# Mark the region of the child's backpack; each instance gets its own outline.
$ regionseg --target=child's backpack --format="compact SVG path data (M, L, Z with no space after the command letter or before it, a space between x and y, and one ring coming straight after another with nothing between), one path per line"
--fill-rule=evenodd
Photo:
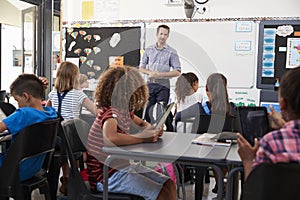
M158 172L163 174L171 178L174 182L175 184L176 182L176 173L174 167L172 163L160 162L158 162L154 169Z

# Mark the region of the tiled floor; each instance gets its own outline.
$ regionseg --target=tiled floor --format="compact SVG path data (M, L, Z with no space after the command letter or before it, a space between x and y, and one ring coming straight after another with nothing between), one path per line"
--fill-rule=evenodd
M209 184L205 184L203 193L202 200L215 200L217 196L216 194L212 193L212 191L211 191L215 184L215 182L214 178L210 178L211 182ZM186 200L194 200L195 190L194 184L186 184L185 188L186 190ZM40 195L39 195L38 191L34 191L32 200L44 200L44 197ZM58 194L57 200L67 200L67 197ZM181 200L182 198L182 194L181 193L177 200Z
M215 200L217 196L216 194L212 193L212 190L215 185L215 181L214 177L210 177L210 183L206 184L204 184L204 188L203 193L202 200ZM186 196L186 200L194 200L195 194L195 185L188 182L185 185ZM34 191L32 196L32 200L44 200L44 197L40 195L38 191ZM58 192L57 200L67 200L67 196L63 196ZM180 194L178 198L178 200L182 200L182 194L180 189Z
M204 186L202 200L211 200L216 198L217 196L216 194L212 193L212 188L214 187L215 183L215 182L214 178L210 178L210 183L206 184L204 184ZM186 183L185 188L186 196L186 200L194 200L195 194L195 185L193 184ZM179 195L178 199L182 199L182 195L180 192L180 197Z

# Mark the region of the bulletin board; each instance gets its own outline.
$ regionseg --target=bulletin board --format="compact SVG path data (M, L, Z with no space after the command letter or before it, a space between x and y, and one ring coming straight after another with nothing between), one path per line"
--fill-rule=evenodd
M274 90L279 86L282 75L290 69L296 67L300 65L300 20L267 20L261 22L259 26L258 60L257 81L257 88L264 89L269 89Z
M167 43L171 46L176 49L179 55L182 66L182 72L187 72L191 71L197 74L200 80L200 86L204 86L207 78L211 73L218 72L222 73L228 78L228 87L235 88L252 88L255 84L256 54L257 22L251 21L230 21L194 21L190 22L186 21L166 22L155 22L146 24L146 46L153 44L156 40L156 29L159 24L167 24L170 28L170 34Z
M70 61L78 65L81 73L88 75L89 79L98 79L99 75L109 67L119 65L121 66L126 65L137 66L139 65L141 44L141 27L127 27L124 26L120 27L89 27L67 28L62 29L65 38L64 55L66 61Z

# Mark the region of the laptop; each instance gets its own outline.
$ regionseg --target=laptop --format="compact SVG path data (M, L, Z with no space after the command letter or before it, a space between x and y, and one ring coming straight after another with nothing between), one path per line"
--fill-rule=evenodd
M158 118L156 121L155 125L155 129L160 129L165 122L173 107L175 103L174 102L170 104L169 103L167 110L159 117Z
M237 138L238 138L237 133L238 132L225 131L217 134L212 138L211 139L217 142L223 142L227 143L228 142L230 143L234 141L236 142Z
M239 131L248 142L253 146L254 144L254 138L260 139L261 138L267 133L271 130L268 118L267 108L262 106L256 106L254 107L250 106L247 106L243 107L237 107L238 119Z
M216 142L229 142L231 140L235 140L237 139L237 135L236 130L237 132L236 123L236 117L231 115L224 115L215 114L211 115L203 115L197 116L193 125L192 129L192 133L202 134L207 133L209 133L215 135L209 139L212 140Z

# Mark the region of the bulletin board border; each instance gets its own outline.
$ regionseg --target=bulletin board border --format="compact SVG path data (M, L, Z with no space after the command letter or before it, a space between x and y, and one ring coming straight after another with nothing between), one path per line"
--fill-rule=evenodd
M300 20L300 16L292 16L290 17L243 17L221 18L196 18L188 19L190 18L180 19L151 19L119 20L110 20L108 23L107 20L103 21L63 21L62 23L63 27L100 27L121 26L144 26L141 24L159 22L163 23L180 22L216 22L237 21L252 21L257 22L255 21L276 20Z

